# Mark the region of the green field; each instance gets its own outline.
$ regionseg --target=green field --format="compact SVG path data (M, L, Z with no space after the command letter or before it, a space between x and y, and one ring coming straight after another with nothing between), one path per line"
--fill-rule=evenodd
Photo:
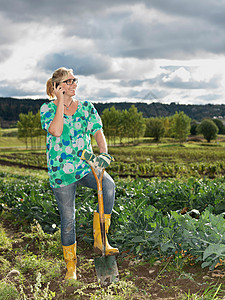
M116 185L116 197L109 237L112 244L118 246L121 252L117 259L120 270L120 283L103 290L97 283L95 274L91 244L93 243L92 230L93 211L97 202L97 193L79 186L76 201L76 213L78 248L78 282L69 284L64 283L63 276L65 270L60 242L60 222L56 202L49 186L44 145L42 149L26 149L25 144L11 136L2 136L0 154L0 211L1 215L0 230L0 247L3 251L0 263L0 293L8 299L27 299L32 296L38 299L69 299L73 297L80 299L155 299L161 299L163 295L170 295L170 299L223 299L225 284L223 273L225 261L225 221L224 217L225 205L225 144L223 139L208 144L201 140L187 142L181 145L170 139L164 139L157 145L149 138L136 141L134 145L110 146L108 151L115 159L107 170L114 178ZM17 270L18 275L9 281L10 270ZM98 153L95 144L93 152Z
M3 149L8 149L13 148L18 149L16 148L26 149L26 147L25 143L21 140L20 141L17 137L13 137L1 136L0 139L0 152ZM45 142L44 137L42 140L41 147L45 148ZM30 143L28 143L28 149L31 148L30 145Z

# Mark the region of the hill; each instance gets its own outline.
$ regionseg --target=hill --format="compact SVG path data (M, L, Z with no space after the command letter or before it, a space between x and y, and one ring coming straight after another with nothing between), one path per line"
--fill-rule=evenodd
M173 115L177 112L182 111L192 119L200 121L204 118L211 118L215 117L220 118L225 118L225 105L213 105L209 104L205 105L186 105L173 103L167 104L163 104L159 102L149 103L144 103L140 102L134 103L123 102L113 103L110 102L106 103L93 103L101 116L104 109L109 108L113 106L118 110L128 110L133 103L137 107L138 111L143 113L143 117L147 118L151 117L164 116L169 116ZM35 114L37 113L43 103L50 101L47 99L36 99L38 100L28 99L6 98L0 97L0 120L2 128L6 128L15 125L19 118L19 113L27 113L31 111Z
M7 98L2 98L1 96L0 101L0 119L1 127L4 128L10 127L15 125L19 119L19 114L22 113L26 114L30 111L31 111L35 114L37 113L40 108L40 106L45 102L49 100L45 99L37 99L39 100L27 99Z

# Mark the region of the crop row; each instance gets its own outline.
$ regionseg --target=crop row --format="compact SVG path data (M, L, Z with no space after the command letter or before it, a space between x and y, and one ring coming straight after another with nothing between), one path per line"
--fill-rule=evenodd
M116 198L109 238L112 242L117 244L121 251L130 251L140 257L156 256L161 257L176 257L176 253L184 253L202 261L202 266L213 268L218 263L225 258L225 222L223 213L225 209L225 178L218 178L213 180L190 178L185 181L174 179L161 180L157 178L149 180L148 179L116 179ZM4 210L10 210L14 217L14 222L20 222L25 220L30 224L36 219L46 232L54 232L59 227L60 223L57 206L47 180L39 180L32 177L13 175L6 173L0 173L0 207ZM97 201L97 195L95 191L83 187L79 187L76 200L76 210L77 232L78 237L92 244L92 220ZM196 218L192 218L193 209L200 211Z
M175 178L195 176L196 177L202 177L206 176L210 178L214 178L225 174L225 162L221 161L218 161L213 163L209 163L205 162L201 163L179 164L181 163L153 163L155 162L139 163L139 164L134 162L132 163L114 162L111 166L110 164L109 170L112 174L120 176L132 176L149 177L147 178L154 177L171 177Z
M127 157L125 158L123 153L122 153L116 157L115 155L116 161L111 164L108 169L109 173L115 176L131 176L148 177L146 178L155 177L174 177L172 178L188 177L192 176L197 177L201 177L206 176L210 178L214 178L218 176L225 176L225 160L207 160L199 162L189 162L184 160L179 162L164 159L164 162L156 162L149 158L145 157L141 162L135 161L135 158L130 159ZM5 155L0 155L0 159L8 163L26 166L29 167L46 168L46 157L45 153L27 152L29 153L13 153Z
M223 160L225 159L225 155L224 146L215 144L210 145L204 144L198 144L194 145L189 143L187 143L183 145L171 144L167 144L157 145L151 146L151 144L137 146L115 147L110 147L110 153L115 157L116 161L131 162L143 163L149 160L156 163L166 162L177 163L175 162L182 163L180 162L187 163L208 162L212 163L216 161Z

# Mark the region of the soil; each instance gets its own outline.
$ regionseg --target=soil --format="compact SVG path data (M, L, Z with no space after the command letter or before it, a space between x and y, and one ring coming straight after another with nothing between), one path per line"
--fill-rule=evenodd
M172 259L162 262L153 260L149 261L139 260L131 255L126 253L120 253L116 258L119 271L119 282L113 287L102 287L98 285L95 270L92 247L86 243L78 240L78 246L77 283L69 284L64 279L66 271L64 265L61 269L61 273L57 277L50 281L49 289L54 293L49 299L132 299L198 299L189 297L195 295L202 296L206 291L215 293L218 286L221 284L220 293L216 299L223 299L225 287L225 271L218 269L211 271L201 268L200 264L193 264L193 261L186 262L183 266L178 268ZM11 262L11 270L7 275L0 274L0 280L6 280L12 283L19 289L18 271L15 270L14 264L21 252L14 250L20 248L39 256L43 256L42 252L36 248L34 243L23 238L23 232L11 222L3 217L0 222L7 235L12 241L12 249L0 248L1 256ZM24 289L27 299L36 299L31 292L30 286L35 285L35 281L32 280L32 274L28 272L25 276L25 282L26 289ZM42 289L47 288L43 283ZM200 298L203 299L215 299L213 298ZM56 258L63 261L63 258ZM0 267L2 262L0 259Z

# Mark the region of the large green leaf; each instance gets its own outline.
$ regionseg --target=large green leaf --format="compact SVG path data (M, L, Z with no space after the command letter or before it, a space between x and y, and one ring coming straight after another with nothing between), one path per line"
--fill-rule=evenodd
M206 260L209 256L214 255L215 255L216 258L221 258L225 257L225 245L221 244L212 244L208 246L205 250L203 254L203 261Z

